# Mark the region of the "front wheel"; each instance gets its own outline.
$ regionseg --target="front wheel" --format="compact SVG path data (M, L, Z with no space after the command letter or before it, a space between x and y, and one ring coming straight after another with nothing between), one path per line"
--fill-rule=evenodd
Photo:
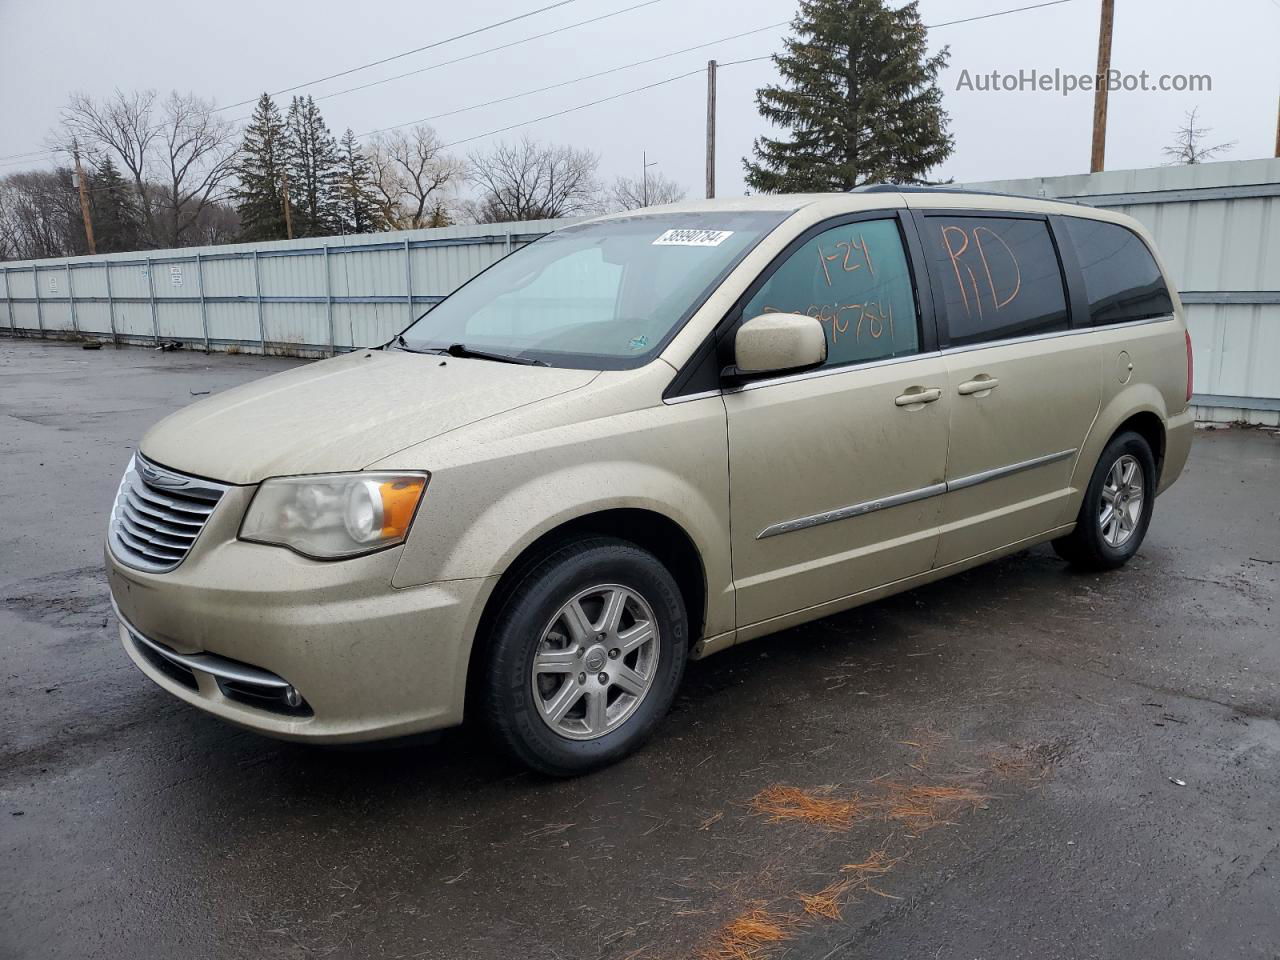
M652 555L629 542L596 537L560 547L528 570L504 600L484 651L483 695L485 716L499 743L521 762L542 773L557 776L575 775L616 761L638 748L650 736L671 706L688 657L688 620L679 587L667 569Z
M1068 535L1053 541L1052 545L1059 556L1081 569L1102 571L1118 568L1137 552L1145 536L1151 519L1155 496L1156 470L1153 454L1146 439L1134 432L1125 432L1113 438L1103 452L1087 487L1074 530Z

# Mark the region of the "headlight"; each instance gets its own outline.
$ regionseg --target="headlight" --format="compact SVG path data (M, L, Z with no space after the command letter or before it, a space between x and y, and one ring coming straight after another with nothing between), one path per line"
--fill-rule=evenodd
M403 542L407 534L429 479L428 474L414 473L361 472L353 474L308 476L270 479L260 485L244 517L239 534L241 540L284 546L308 557L327 559L351 557Z

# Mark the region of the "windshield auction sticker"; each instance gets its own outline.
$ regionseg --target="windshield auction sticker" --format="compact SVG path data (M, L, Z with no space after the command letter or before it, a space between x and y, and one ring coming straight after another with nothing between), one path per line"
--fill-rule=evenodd
M670 229L653 241L652 245L678 245L704 247L713 247L718 246L731 236L733 231L701 229Z

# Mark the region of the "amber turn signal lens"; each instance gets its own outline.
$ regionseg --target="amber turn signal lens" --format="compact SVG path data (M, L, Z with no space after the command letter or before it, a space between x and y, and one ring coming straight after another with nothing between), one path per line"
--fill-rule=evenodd
M384 539L399 538L406 534L413 517L425 485L425 478L406 478L392 482L385 482L379 485L379 493L381 498L383 522L381 533Z

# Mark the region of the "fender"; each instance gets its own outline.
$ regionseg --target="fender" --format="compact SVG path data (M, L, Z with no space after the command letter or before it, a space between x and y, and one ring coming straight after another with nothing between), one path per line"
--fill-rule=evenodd
M546 432L537 451L524 449L530 438L470 452L474 460L443 467L431 477L423 503L393 579L396 588L446 580L495 577L504 572L521 552L543 535L568 522L610 509L642 509L663 516L683 530L699 553L706 580L707 604L705 630L708 636L735 628L729 547L728 475L724 408L718 397L658 411L636 411L584 437L581 429L563 431L548 445ZM657 416L666 421L658 428L649 425Z
M1163 395L1153 384L1141 382L1129 385L1122 389L1101 408L1076 460L1070 483L1072 492L1065 504L1062 523L1071 523L1078 513L1087 487L1103 450L1122 423L1141 413L1151 413L1158 417L1164 429L1168 429L1169 418Z

